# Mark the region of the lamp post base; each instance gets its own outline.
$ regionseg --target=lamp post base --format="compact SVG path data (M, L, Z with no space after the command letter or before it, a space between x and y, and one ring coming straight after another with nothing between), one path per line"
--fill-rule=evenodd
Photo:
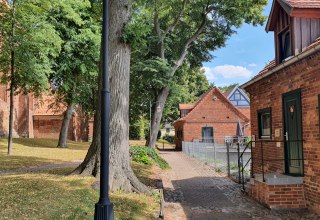
M114 214L113 205L111 203L107 204L102 204L99 203L95 204L95 209L94 220L114 220Z

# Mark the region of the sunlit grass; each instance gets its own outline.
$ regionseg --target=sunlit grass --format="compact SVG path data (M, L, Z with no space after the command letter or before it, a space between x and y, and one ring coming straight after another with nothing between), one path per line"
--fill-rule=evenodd
M51 220L68 219L72 220L77 219L93 219L94 211L94 205L98 200L98 191L91 188L92 183L96 180L92 177L72 176L66 176L76 167L67 167L65 168L57 168L34 173L7 175L0 175L0 219L38 219ZM8 170L51 163L61 163L69 161L82 160L86 155L89 143L68 142L68 149L64 149L56 148L57 140L47 139L14 139L13 150L13 156L7 156L7 139L0 139L0 170ZM111 194L111 199L114 205L116 219L135 219L140 220L155 219L158 213L159 207L159 200L156 195L150 196L133 193L116 192ZM133 169L139 178L147 185L154 186L154 181L152 178L152 167L140 164L133 163Z
M56 148L57 140L49 139L31 139L21 138L19 139L14 139L13 142L12 156L7 156L7 139L0 139L0 170L9 170L23 167L27 167L51 163L62 163L68 161L82 161L86 154L89 147L90 143L85 143L78 142L68 141L68 148L66 149Z
M55 219L93 219L94 211L94 205L98 200L98 191L92 189L91 184L96 180L92 177L66 176L62 174L69 170L65 168L35 174L5 175L1 176L0 181L0 219L46 219L50 220ZM114 203L116 219L155 219L159 205L156 196L148 196L141 194L117 192L111 195L111 201Z

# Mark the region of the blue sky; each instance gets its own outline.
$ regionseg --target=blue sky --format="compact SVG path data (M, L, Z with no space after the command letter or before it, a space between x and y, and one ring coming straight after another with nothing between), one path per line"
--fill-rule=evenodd
M237 33L231 36L229 40L226 43L226 47L220 49L212 53L215 58L211 62L203 63L203 66L206 72L206 76L209 81L214 83L217 86L223 86L235 83L243 84L249 80L254 76L270 61L274 58L274 42L273 32L266 33L265 29L265 25L256 27L244 23L241 28L237 29ZM265 7L263 15L269 16L271 8L272 0L269 0L268 6Z

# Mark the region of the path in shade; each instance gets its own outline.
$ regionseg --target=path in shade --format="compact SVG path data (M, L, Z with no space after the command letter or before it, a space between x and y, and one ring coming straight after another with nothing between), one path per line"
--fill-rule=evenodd
M240 186L232 181L228 178L215 172L208 166L199 161L189 157L181 152L167 151L162 151L160 154L170 165L172 169L164 173L162 177L163 181L165 196L165 201L164 210L165 220L180 220L185 219L208 220L258 219L268 220L285 219L320 219L320 218L313 214L305 211L293 211L295 212L284 211L278 212L272 211L262 206L245 195L240 190Z

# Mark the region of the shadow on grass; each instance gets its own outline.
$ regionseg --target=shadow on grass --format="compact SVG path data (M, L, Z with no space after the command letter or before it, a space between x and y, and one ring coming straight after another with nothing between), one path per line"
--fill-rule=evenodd
M33 138L15 138L14 140L13 138L13 143L20 144L28 147L49 148L57 148L58 141L57 139L53 139ZM90 144L89 142L82 142L68 141L67 143L67 147L68 149L81 150L86 150L89 148Z
M71 219L93 219L94 211L94 205L98 200L98 192L89 187L95 179L91 177L69 176L59 176L57 173L53 175L42 173L36 174L30 174L2 176L0 180L0 195L0 219ZM135 194L126 194L118 192L111 195L111 199L114 205L116 219L155 219L155 203L154 198L143 195Z
M52 163L53 161L51 160L37 157L29 156L8 156L4 153L1 153L0 151L0 171L5 171L28 167L41 165L48 164ZM60 162L56 160L55 160L54 162Z

